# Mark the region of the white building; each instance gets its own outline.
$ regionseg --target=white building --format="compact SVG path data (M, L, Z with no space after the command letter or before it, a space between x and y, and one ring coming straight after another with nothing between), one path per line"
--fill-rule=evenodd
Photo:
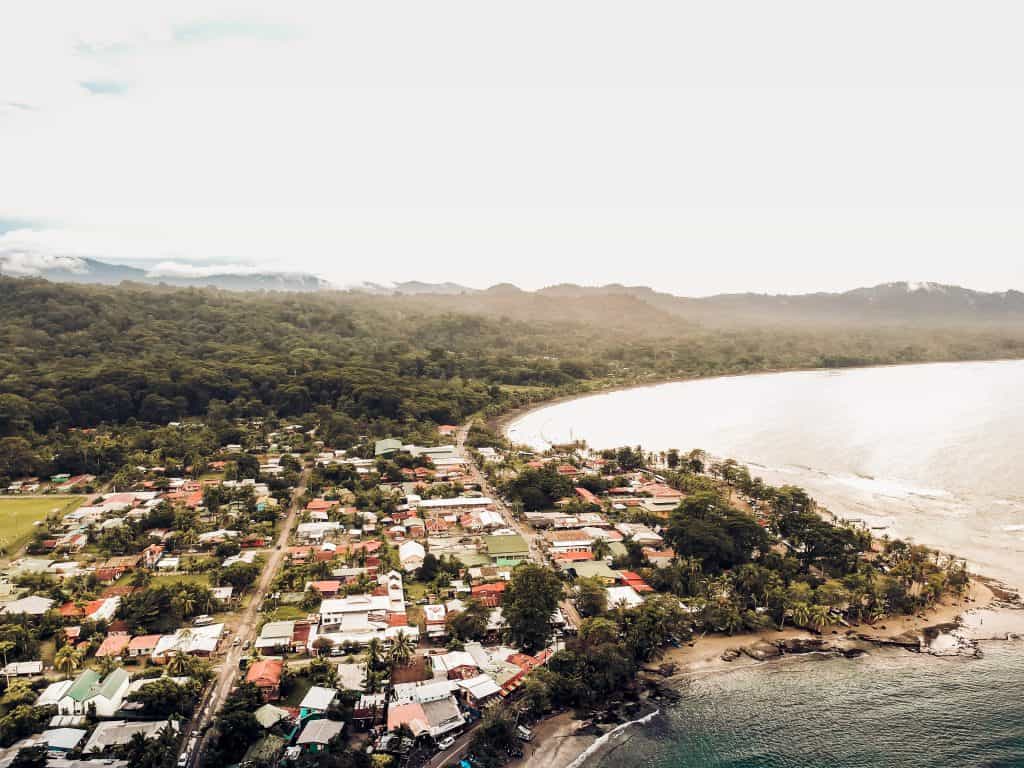
M413 541L406 541L399 546L399 560L404 571L408 573L419 569L423 564L426 552L425 548L419 542Z

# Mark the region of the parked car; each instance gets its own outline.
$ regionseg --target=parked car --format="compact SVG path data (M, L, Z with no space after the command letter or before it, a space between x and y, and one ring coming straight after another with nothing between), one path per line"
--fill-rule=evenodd
M455 738L452 736L450 736L445 738L438 742L438 746L440 750L447 750L455 744Z

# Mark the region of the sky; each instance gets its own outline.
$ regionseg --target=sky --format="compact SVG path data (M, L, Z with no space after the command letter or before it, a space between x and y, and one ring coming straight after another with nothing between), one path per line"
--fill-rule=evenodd
M984 290L1024 289L1024 47L1018 43L1024 9L1019 2L602 2L542 2L244 3L25 2L0 12L0 269L29 273L45 264L90 258L145 266L156 274L267 270L312 272L343 286L364 281L453 281L477 288L508 281L529 289L562 282L643 284L686 296L741 291L788 293L844 289L898 280L947 282Z

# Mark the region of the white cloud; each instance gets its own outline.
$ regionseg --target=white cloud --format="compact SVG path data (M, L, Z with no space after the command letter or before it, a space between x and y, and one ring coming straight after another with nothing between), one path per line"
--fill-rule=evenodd
M945 2L858 5L856 13L823 3L651 3L635 6L598 2L519 3L514 9L474 2L421 4L315 3L292 7L231 2L101 3L53 11L30 3L0 27L0 217L38 221L31 238L39 250L150 264L241 264L254 269L307 270L338 280L447 279L481 285L509 279L531 287L561 280L647 282L680 292L835 288L907 277L1002 289L1019 281L1024 163L1024 52L1015 39L1024 8L999 2L980 8Z
M61 269L77 273L87 272L87 266L80 256L52 252L29 237L25 237L25 232L13 231L0 235L0 273L17 276L37 276L44 270Z

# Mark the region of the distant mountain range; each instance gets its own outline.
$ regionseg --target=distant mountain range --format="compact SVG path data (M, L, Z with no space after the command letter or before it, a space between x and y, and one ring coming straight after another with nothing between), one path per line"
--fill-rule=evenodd
M984 292L933 283L896 282L838 293L779 295L744 293L691 298L660 292L649 287L612 284L596 287L560 284L529 292L506 282L481 290L451 282L430 283L412 280L387 284L367 282L338 287L310 273L228 272L198 276L153 272L137 267L113 264L86 258L56 259L35 269L30 275L58 282L113 284L128 282L193 287L209 287L237 291L291 291L306 292L335 290L421 303L444 299L449 309L521 319L572 319L585 321L596 311L631 315L632 322L648 324L676 323L720 325L760 323L765 324L903 323L1024 322L1024 293L1018 291ZM0 272L20 276L14 263L7 264L0 254Z
M316 291L332 288L329 282L310 274L266 272L240 273L228 272L197 276L157 273L138 267L108 263L88 258L72 257L51 259L47 264L34 267L30 273L21 272L6 263L0 255L0 274L40 277L57 282L117 285L123 282L131 282L155 285L162 284L183 287L213 287L225 290L240 291Z

